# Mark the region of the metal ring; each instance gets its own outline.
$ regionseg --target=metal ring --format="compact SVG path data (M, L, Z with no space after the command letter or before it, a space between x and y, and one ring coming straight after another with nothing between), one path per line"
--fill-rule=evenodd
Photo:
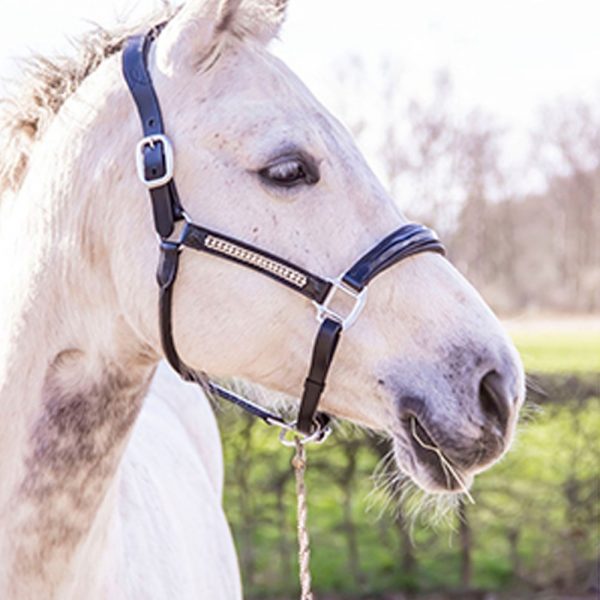
M279 440L281 444L287 447L294 447L298 438L303 446L312 443L317 444L321 444L325 442L332 432L331 426L326 426L323 428L318 428L312 433L307 435L300 432L293 426L288 424L285 428L283 426L279 436ZM287 439L288 432L292 432L294 435L294 439Z
M326 280L332 285L326 297L322 303L312 301L317 310L316 320L321 324L327 317L342 324L344 331L351 327L361 313L366 301L367 287L358 292L343 282L343 275L337 278ZM353 300L353 305L346 315L342 314L330 307L337 292Z
M170 244L175 246L181 249L188 234L190 228L191 222L184 217L184 221L182 226L180 232L177 237L174 237L176 233L176 230L167 238L162 237L160 234L157 234L160 244Z

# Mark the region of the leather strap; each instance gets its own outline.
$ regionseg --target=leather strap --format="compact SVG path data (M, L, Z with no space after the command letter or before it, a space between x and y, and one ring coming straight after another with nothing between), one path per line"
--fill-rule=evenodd
M124 47L122 61L123 73L140 116L144 137L164 134L163 120L158 99L147 66L148 53L155 35L154 30L152 34L133 36ZM172 179L164 185L149 189L152 204L155 229L161 237L166 238L173 233L175 221L182 219L182 210L175 184ZM166 157L162 142L143 146L145 178L149 182L163 177L166 172Z
M325 387L326 381L343 328L340 322L326 318L320 326L315 342L309 372L304 384L304 389L296 424L297 430L307 435L312 434L316 427L323 427L330 419L320 412L319 421L315 422L316 412Z
M343 276L342 281L357 291L362 291L374 277L380 274L385 270L410 256L423 252L432 251L444 255L446 250L432 230L420 224L412 223L400 228L392 233L359 259Z
M182 242L184 246L220 257L257 271L271 278L297 292L309 299L320 304L324 301L331 288L331 283L292 263L254 246L236 239L199 226L188 222Z
M135 103L140 117L144 135L160 134L164 132L163 120L159 102L147 67L147 60L153 37L146 35L137 35L130 38L124 48L122 60L123 73Z
M173 369L186 381L195 381L194 372L183 362L178 353L173 339L172 314L172 301L174 285L178 270L181 250L180 245L162 241L160 248L160 256L157 274L157 282L159 286L159 324L161 339L161 343L165 357Z

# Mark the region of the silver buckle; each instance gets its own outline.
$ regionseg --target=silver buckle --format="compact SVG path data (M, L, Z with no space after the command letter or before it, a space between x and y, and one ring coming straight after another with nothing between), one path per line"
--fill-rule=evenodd
M327 318L333 319L341 324L344 329L348 329L355 321L364 307L367 291L366 286L360 293L345 284L341 276L337 278L328 280L332 286L325 299L322 304L312 301L317 310L317 320L320 324ZM338 291L353 300L353 305L348 314L344 315L330 307Z
M173 232L169 237L163 238L159 233L155 233L160 244L169 244L182 248L190 227L193 223L190 217L186 211L182 209L181 214L183 220L175 223Z
M163 186L171 181L173 177L174 167L174 154L172 145L169 139L163 134L154 134L145 137L139 141L136 147L136 164L138 176L141 181L148 189L152 189ZM165 173L161 177L154 179L147 179L145 174L144 151L146 147L154 148L157 143L162 143L165 163Z
M294 424L284 424L272 422L271 424L278 425L281 429L279 437L279 440L282 445L288 447L295 447L297 438L302 445L313 444L319 445L325 442L332 432L332 428L328 425L322 428L317 428L312 434L303 434L296 429Z

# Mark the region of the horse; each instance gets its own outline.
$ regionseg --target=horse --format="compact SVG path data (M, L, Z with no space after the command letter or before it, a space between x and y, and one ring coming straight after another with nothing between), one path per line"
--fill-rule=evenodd
M219 435L210 403L192 383L184 382L165 365L157 309L155 270L160 251L145 187L136 174L133 153L140 136L138 116L121 71L121 52L130 31L88 38L78 58L55 62L45 59L27 72L27 86L3 112L0 169L0 330L0 597L10 599L236 599L242 594L235 550L221 505L223 469ZM175 155L178 193L191 219L260 248L312 272L332 278L406 221L366 163L349 134L267 47L285 19L287 0L189 0L166 19L148 52L148 66ZM524 375L518 354L496 317L469 283L438 253L426 252L409 257L373 281L359 319L343 335L321 404L322 413L388 434L393 441L396 465L427 492L457 492L470 486L474 476L500 459L510 446L524 395ZM294 395L302 384L316 326L312 304L291 289L234 262L182 250L172 306L172 336L187 366L219 378L239 377L275 391ZM443 453L461 481L450 479L436 452ZM163 17L143 24L152 29Z

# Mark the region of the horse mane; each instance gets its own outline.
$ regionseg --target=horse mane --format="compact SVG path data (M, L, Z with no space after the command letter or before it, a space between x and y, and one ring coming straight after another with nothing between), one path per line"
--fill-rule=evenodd
M0 154L0 200L7 191L18 191L26 174L33 145L40 140L67 99L76 92L81 84L104 60L120 51L128 37L133 33L146 31L158 24L169 20L180 10L169 0L162 0L162 6L160 10L135 26L123 26L114 32L97 25L79 39L71 42L75 50L74 56L64 55L51 58L40 55L34 55L21 61L22 76L12 85L13 91L4 98L0 98L0 147L11 150ZM283 20L288 0L221 0L222 13L219 31L227 31L239 38L253 37L264 43L275 36Z
M5 98L0 99L0 147L10 151L0 153L0 198L8 191L18 191L26 174L33 145L40 140L67 99L76 92L81 84L104 60L120 51L129 35L135 32L147 30L156 24L172 18L175 10L170 4L166 4L160 11L136 26L121 27L114 31L110 31L98 25L78 39L71 42L75 50L74 55L63 55L50 58L40 55L34 55L21 60L21 76L10 84L10 90Z

